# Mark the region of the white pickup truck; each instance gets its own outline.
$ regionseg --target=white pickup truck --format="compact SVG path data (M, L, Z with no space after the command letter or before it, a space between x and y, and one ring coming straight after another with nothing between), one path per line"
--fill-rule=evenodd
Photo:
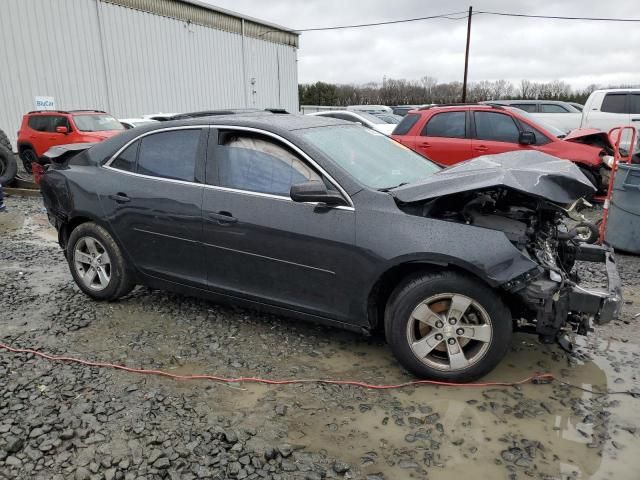
M640 129L640 89L609 89L607 90L597 90L591 93L584 106L580 128L595 128L600 130L607 131L615 127L622 126L633 126Z
M616 127L623 127L628 126L635 127L636 131L635 158L640 154L640 88L634 89L606 89L593 91L585 103L580 128L585 129L595 129L607 132ZM621 150L627 150L631 142L631 135L628 130L623 132L620 141Z

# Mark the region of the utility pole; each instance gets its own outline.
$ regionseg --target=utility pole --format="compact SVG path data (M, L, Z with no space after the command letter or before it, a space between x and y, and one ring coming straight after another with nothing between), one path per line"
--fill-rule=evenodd
M472 10L472 6L469 7L468 16L466 44L465 58L464 75L462 91L462 103L466 103L467 91L468 62L469 56L470 39L471 29Z

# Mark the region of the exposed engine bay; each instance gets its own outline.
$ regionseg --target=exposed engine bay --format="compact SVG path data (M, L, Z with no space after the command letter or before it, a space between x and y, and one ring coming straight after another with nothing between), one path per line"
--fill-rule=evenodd
M613 285L608 293L584 289L578 285L579 279L573 268L576 260L613 262L610 249L584 243L584 235L576 228L570 228L570 224L583 220L578 210L588 204L582 198L566 207L543 198L505 187L493 187L481 190L465 191L435 198L424 202L408 204L401 207L406 213L502 231L513 245L530 259L539 265L538 271L529 272L524 276L502 285L518 329L538 333L544 341L553 341L564 329L586 335L591 329L591 323L606 323L614 317L619 309L619 304L606 306L606 296L614 295L619 299L619 288Z

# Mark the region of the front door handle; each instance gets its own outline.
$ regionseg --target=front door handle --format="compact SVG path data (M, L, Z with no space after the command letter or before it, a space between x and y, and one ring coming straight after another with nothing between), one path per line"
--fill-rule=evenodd
M638 118L632 118L631 120L634 122L638 122L640 121L640 117Z
M208 217L213 220L215 220L220 224L231 224L237 222L237 218L233 217L230 212L225 211L221 211L216 213L208 213Z
M425 147L426 148L431 147L431 144L428 142L421 142L420 145L421 147Z
M109 195L109 198L117 203L125 203L130 202L130 199L125 193L119 192L117 194L113 195Z
M479 145L479 146L474 147L474 150L482 152L486 152L489 148L488 147L483 145Z

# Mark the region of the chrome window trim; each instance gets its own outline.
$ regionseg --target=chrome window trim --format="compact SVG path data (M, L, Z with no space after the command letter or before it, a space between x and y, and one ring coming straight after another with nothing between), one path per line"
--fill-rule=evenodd
M196 182L185 181L130 172L109 166L121 153L133 143L149 135L169 131L191 129L201 129L205 128L214 129L239 130L263 134L272 138L286 145L293 150L318 171L329 180L331 184L335 187L348 202L349 206L331 206L331 208L354 211L355 209L352 199L333 177L319 165L308 155L294 144L278 135L268 131L252 127L245 127L241 126L208 124L206 125L200 125L169 127L158 129L143 133L132 139L124 145L102 165L103 168L122 173L160 181L165 181L182 184L196 185L216 190L225 191L281 200L293 201L290 197L218 186L203 184ZM318 202L294 202L297 203L306 203L312 205L318 205Z

